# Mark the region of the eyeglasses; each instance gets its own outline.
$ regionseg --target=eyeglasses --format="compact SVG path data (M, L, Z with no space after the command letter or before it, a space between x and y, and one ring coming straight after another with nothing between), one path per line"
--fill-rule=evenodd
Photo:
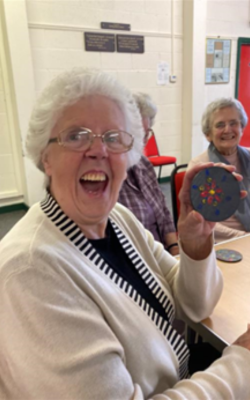
M232 120L227 123L225 122L219 122L214 126L216 130L220 131L226 129L224 128L228 125L231 128L238 128L240 126L241 122L242 121L236 120Z
M82 127L73 128L60 132L57 138L53 138L48 141L48 144L53 143L57 143L62 146L66 147L74 151L80 152L86 150L90 148L95 138L100 138L110 152L117 153L121 153L129 151L133 145L134 139L132 135L124 131L118 130L111 130L106 132L101 135L97 135L93 133L90 129Z

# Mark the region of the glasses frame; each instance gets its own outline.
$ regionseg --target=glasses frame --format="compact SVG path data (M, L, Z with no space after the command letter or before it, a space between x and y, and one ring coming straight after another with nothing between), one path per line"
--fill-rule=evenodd
M64 144L67 142L63 142L61 136L63 133L68 131L68 129L60 132L59 133L57 137L49 139L48 143L46 144L48 145L51 143L57 143L57 144L73 151L80 152L85 151L89 149L93 143L95 138L100 138L107 149L110 152L119 154L128 152L133 146L134 141L134 137L129 133L123 130L109 130L100 135L94 134L90 129L83 127L78 127L75 129L83 130L89 133L91 138L87 147L83 149L81 148L73 148ZM130 136L131 140L131 143L129 147L121 151L115 151L109 148L109 146L105 143L104 138L106 134L111 133L119 133L117 132L122 132Z
M221 123L225 124L224 125L223 127L216 126L216 124L214 125L214 129L218 131L222 131L228 126L232 128L234 128L238 129L240 126L242 129L242 124L241 120L231 120L233 121L225 122L218 122L217 125ZM235 124L235 126L234 126L230 124Z

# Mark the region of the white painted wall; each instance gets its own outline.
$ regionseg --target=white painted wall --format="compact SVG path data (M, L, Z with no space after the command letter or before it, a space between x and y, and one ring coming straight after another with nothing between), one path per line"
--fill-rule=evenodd
M183 101L182 154L182 163L188 163L191 158L200 153L203 146L203 138L200 134L200 117L204 108L204 95L205 89L204 85L205 51L206 8L206 0L184 0L184 15L185 15L183 36L184 38L184 46L183 59L185 67L184 71L183 94Z
M249 0L239 0L221 1L207 0L207 22L206 33L208 37L215 37L228 38L232 40L230 81L228 84L206 85L205 95L206 103L207 104L215 99L215 98L223 96L234 96L235 92L236 63L237 51L237 41L238 37L250 37L249 8Z
M234 97L235 93L236 77L237 49L237 43L238 37L250 37L250 0L207 0L206 33L206 37L215 37L228 38L232 40L230 77L230 82L227 84L215 84L205 85L204 107L211 102L220 97ZM207 142L204 140L204 150L207 146Z
M155 131L159 147L162 154L168 154L176 156L179 163L181 158L182 106L182 0L174 0L174 50L172 54L171 27L171 1L145 0L123 1L119 0L105 1L68 0L62 1L26 0L27 12L35 81L35 89L38 94L51 79L62 70L76 66L82 66L100 68L114 75L134 92L141 91L149 93L157 104L158 110L155 127ZM100 30L100 22L121 22L131 24L131 33L145 35L145 54L131 54L96 52L86 52L84 48L83 31L122 33L128 32ZM157 85L157 64L161 61L167 61L170 67L174 55L174 72L177 76L177 83L163 86ZM161 175L169 176L172 167L165 167Z

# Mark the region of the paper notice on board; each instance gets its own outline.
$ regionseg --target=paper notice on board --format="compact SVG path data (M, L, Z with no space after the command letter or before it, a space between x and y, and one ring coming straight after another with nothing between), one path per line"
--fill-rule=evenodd
M169 64L166 62L159 62L157 68L157 84L160 85L166 85L169 81Z
M206 64L205 83L208 84L229 83L230 79L230 70L231 48L231 39L222 39L218 38L214 39L207 38L206 47L206 58L205 60Z

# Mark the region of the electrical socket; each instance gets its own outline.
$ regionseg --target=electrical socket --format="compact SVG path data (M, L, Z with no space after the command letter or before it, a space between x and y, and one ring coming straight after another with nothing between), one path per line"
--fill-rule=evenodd
M172 75L169 77L169 81L172 83L176 83L177 81L177 76L176 75Z

